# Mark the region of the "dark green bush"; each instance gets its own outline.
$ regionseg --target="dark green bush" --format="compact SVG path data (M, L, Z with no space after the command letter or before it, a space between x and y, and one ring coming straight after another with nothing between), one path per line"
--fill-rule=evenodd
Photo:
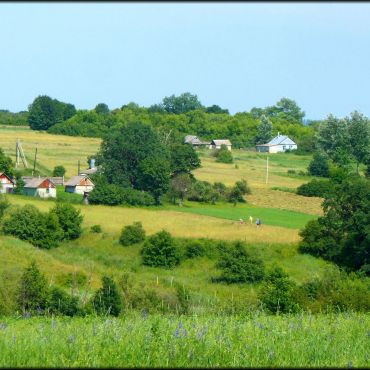
M254 283L263 279L264 275L264 265L261 259L251 255L246 251L244 243L238 241L230 248L225 247L221 249L221 256L219 260L216 264L216 267L222 270L221 276L213 279L214 282L225 282L229 284L234 283Z
M296 171L293 169L288 169L287 172L289 174L296 174Z
M136 206L148 206L153 205L155 204L155 200L153 196L149 193L141 190L137 190L130 188L123 188L122 191L122 203L124 204Z
M207 203L213 203L220 199L220 193L216 190L213 187L209 182L205 181L195 181L191 187L188 193L188 199L192 201L195 201Z
M156 267L172 268L180 263L180 254L170 233L164 230L163 230L149 237L145 242L141 252L143 263L145 265Z
M80 210L75 209L71 204L58 202L55 207L51 209L50 214L55 214L57 217L64 234L63 236L63 240L72 240L77 238L81 235L82 231L82 226L83 217Z
M318 180L314 179L309 182L305 184L303 184L297 188L297 194L309 197L324 197L329 194L333 191L333 186L331 182L324 180Z
M97 224L92 226L91 227L90 229L92 233L101 233L102 231L102 229L100 225Z
M140 243L145 240L145 231L142 226L142 222L135 222L131 225L128 225L123 228L120 237L119 241L121 245L127 246L138 243Z
M89 203L94 204L103 204L113 206L118 205L123 203L124 199L123 189L117 185L100 182L102 183L95 184L94 188L89 194Z
M122 309L122 303L121 298L116 285L114 281L110 278L106 276L102 276L102 287L94 295L92 303L95 310L97 314L102 315L109 315L118 316Z
M60 165L59 166L55 166L53 172L53 176L58 177L63 177L65 175L66 171L65 167Z
M319 152L315 152L311 161L308 167L308 174L313 176L328 177L329 175L329 165L327 156L324 154Z
M204 246L198 241L191 241L187 243L186 248L185 254L187 258L191 258L200 257L204 256L206 251L205 250Z
M231 151L229 151L225 145L221 145L221 148L217 150L216 150L215 154L216 158L216 162L225 163L233 163L233 157Z
M77 297L70 296L63 290L57 287L52 287L49 292L47 302L46 304L49 314L58 315L70 316L74 316L78 315L82 313L82 311L79 306L79 301Z

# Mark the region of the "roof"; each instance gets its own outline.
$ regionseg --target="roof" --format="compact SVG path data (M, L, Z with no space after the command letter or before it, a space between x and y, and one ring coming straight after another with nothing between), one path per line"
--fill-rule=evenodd
M77 175L68 180L65 184L65 186L78 186L82 180L83 180L87 179L91 181L87 175Z
M53 181L46 177L35 177L28 179L24 179L25 183L24 187L27 188L37 188L46 180L48 180L54 185Z
M223 139L221 140L212 140L211 144L212 143L214 143L216 145L225 145L230 146L232 145L230 141L227 139Z
M266 145L270 146L275 145L296 145L296 143L291 140L288 136L283 135L279 135L277 136L271 140L267 144L263 144Z
M80 175L88 175L96 173L98 170L98 168L96 167L88 169L81 171L80 170Z
M186 137L185 135L184 143L198 144L202 144L202 142L197 136L191 135L187 135Z
M15 182L7 175L3 172L0 172L0 177L4 175L10 182L14 184Z

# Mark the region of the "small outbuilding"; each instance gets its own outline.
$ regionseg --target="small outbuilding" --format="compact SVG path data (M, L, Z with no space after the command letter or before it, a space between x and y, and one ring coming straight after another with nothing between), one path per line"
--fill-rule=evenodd
M256 150L259 152L264 152L273 153L284 152L287 150L292 150L297 149L297 144L287 136L278 134L278 135L269 142L266 144L262 144L256 145Z
M56 186L50 178L44 177L33 177L28 179L24 178L25 183L23 191L25 195L33 196L37 196L41 198L56 198Z
M7 193L11 193L13 192L15 187L16 187L15 183L9 176L2 172L0 172L0 193L4 194Z
M201 140L196 136L192 135L187 135L184 140L184 144L190 144L195 148L209 145L210 144L209 142L205 142Z
M95 185L87 175L78 175L73 177L65 183L65 191L70 193L74 193L78 194L85 195L93 190Z
M221 139L223 140L212 140L210 144L209 145L209 149L220 149L222 145L225 145L229 151L231 151L232 145L230 141L231 140L225 139Z

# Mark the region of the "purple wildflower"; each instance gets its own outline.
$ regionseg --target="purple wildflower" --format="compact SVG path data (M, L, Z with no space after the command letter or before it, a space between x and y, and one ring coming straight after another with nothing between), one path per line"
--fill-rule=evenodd
M148 315L148 312L145 308L142 312L142 317L143 315L144 320L146 320Z
M1 329L4 330L7 328L7 324L4 322L2 323L1 324Z
M68 338L69 343L73 343L75 341L75 337L76 336L72 335Z
M175 337L178 338L180 337L180 333L178 328L177 328L174 334Z
M29 312L25 312L23 316L26 320L27 319L31 317L31 313Z

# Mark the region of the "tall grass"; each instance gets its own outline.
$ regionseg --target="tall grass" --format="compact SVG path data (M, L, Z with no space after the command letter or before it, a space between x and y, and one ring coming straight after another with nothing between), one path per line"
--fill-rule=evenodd
M139 314L132 313L123 318L29 318L2 318L0 326L0 366L5 367L344 367L370 367L369 343L369 334L370 319L368 315L354 314L346 314L274 316L255 314L244 316L171 316L149 315L145 313Z

